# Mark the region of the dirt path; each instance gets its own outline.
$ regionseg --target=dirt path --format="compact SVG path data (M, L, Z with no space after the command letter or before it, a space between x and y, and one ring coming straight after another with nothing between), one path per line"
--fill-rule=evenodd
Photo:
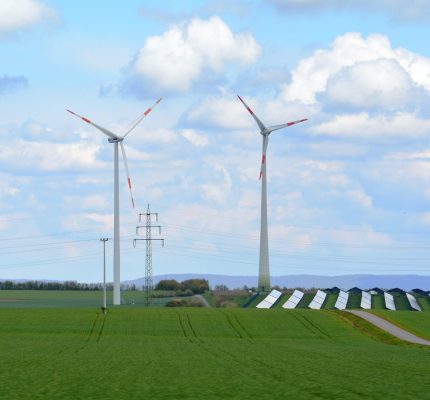
M364 311L356 310L346 310L346 311L362 318L376 326L392 335L405 341L417 344L430 346L430 341L421 338L407 331L402 329L383 319L373 314Z

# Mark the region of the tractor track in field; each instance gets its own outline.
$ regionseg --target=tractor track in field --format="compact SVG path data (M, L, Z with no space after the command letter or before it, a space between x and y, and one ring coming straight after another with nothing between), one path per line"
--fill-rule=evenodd
M185 329L185 327L180 313L178 313L178 319L180 327L182 331L184 337L186 338L191 342L193 342L191 338L188 335Z
M245 338L240 331L233 323L230 318L227 314L223 312L223 314L228 324L238 336L241 339L245 339Z
M89 342L92 336L96 325L100 315L101 314L97 313L92 325L86 341Z
M99 342L101 338L104 331L105 323L107 318L107 314L104 314L104 316L102 324L97 338L97 342Z
M219 348L213 351L203 339L199 337L191 322L190 314L186 313L186 319L182 317L181 313L178 313L178 320L183 334L192 344L212 357L218 359L228 357L231 361L240 366L244 376L250 376L264 384L266 384L267 380L271 380L275 383L278 384L283 377L281 374L275 371L275 367L261 360L253 358L247 359L253 363L251 364L244 360L239 359L238 357L223 349ZM260 376L262 375L258 373L258 367L271 370L271 375ZM229 322L233 329L237 332L237 327L236 329L231 321ZM239 338L243 339L243 336Z
M334 340L329 334L322 330L319 326L314 323L309 319L306 316L302 315L301 316L302 318L315 329L321 334L325 336L327 338L334 341Z
M233 316L235 320L239 326L242 330L247 335L249 339L253 339L252 335L249 332L243 325L240 321L236 314L233 314Z

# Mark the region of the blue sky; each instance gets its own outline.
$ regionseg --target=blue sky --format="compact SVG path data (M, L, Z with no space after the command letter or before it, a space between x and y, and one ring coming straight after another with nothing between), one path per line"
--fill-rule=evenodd
M113 149L102 134L64 111L67 107L114 131L121 132L159 97L164 99L125 141L137 206L132 210L123 169L121 175L122 280L144 276L144 242L132 247L138 213L146 210L147 202L160 216L166 248L154 244L154 273L210 273L257 275L258 263L261 139L256 126L235 95L239 93L268 126L308 117L310 121L272 134L268 150L269 238L272 275L375 273L382 274L427 273L430 253L430 49L428 44L430 12L425 1L286 0L157 2L130 0L126 2L106 1L2 0L0 7L0 134L3 142L0 151L0 278L100 280L101 258L100 237L112 235Z

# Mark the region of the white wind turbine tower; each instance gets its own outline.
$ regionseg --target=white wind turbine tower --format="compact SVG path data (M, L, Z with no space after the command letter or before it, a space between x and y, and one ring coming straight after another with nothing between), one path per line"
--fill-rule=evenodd
M113 273L113 305L120 305L121 301L120 292L120 228L119 205L119 177L118 154L118 144L120 145L131 198L133 209L134 207L134 201L131 182L125 150L123 145L123 141L130 132L143 120L162 99L161 97L152 107L147 109L142 115L138 117L124 133L122 136L116 134L107 129L96 124L87 118L79 115L69 110L66 111L80 118L87 123L91 125L109 137L108 142L114 144L114 232Z
M272 126L266 127L243 100L238 94L239 101L240 100L259 126L262 137L262 157L260 175L260 179L262 180L261 203L261 215L260 238L259 272L258 285L258 290L263 292L270 290L269 254L268 241L267 203L267 191L266 168L266 152L269 140L269 135L274 131L291 126L292 125L306 121L307 119L300 120Z

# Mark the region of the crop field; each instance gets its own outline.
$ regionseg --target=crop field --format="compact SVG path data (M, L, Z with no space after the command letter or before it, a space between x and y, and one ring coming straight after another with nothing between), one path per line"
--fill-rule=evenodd
M126 307L112 308L106 316L90 308L0 308L0 386L3 399L263 399L285 398L304 399L417 399L429 392L428 367L430 363L430 349L414 345L388 344L374 337L371 330L365 334L350 323L337 311L290 310L160 308ZM409 313L411 318L421 313Z
M43 307L100 307L102 303L102 291L58 291L52 290L48 291L44 290L0 290L0 308ZM127 305L143 305L145 301L144 296L144 292L140 291L121 291L122 304ZM163 298L153 298L150 305L153 307L163 306L173 298L165 297ZM112 305L112 291L107 291L107 303Z

